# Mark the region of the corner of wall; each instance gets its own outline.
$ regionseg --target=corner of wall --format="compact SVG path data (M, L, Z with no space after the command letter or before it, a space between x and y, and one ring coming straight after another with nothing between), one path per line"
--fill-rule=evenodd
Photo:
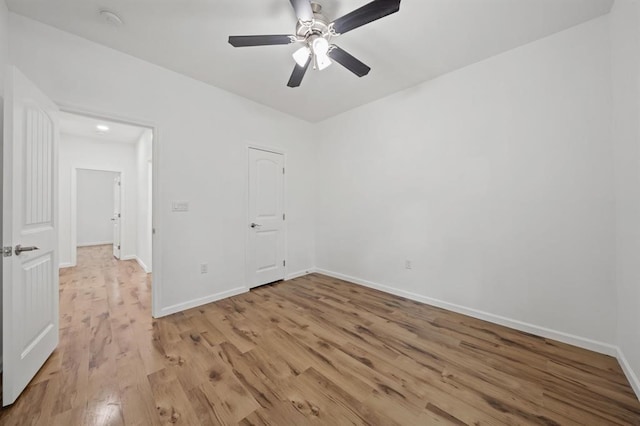
M617 347L616 357L618 360L625 375L629 381L635 393L640 401L640 380L633 370L633 369L622 351L621 347Z
M618 347L617 357L636 394L640 399L640 330L637 326L640 322L640 266L636 260L640 249L640 235L637 231L640 211L640 0L616 0L609 16L611 53L612 124L611 139L614 153L615 195L616 212L615 223L615 289L617 296L616 343Z

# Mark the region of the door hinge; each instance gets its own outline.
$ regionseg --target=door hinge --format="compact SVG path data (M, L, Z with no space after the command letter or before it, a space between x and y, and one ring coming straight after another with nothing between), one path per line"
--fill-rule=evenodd
M286 266L286 260L283 260L283 266Z
M10 257L13 255L13 251L11 246L7 246L9 247L3 247L2 253L3 251L3 257Z
M283 214L282 218L283 216L283 220L286 220L286 217L284 213Z
M117 249L120 250L121 248L120 244L119 246L118 244Z
M285 168L281 169L283 170L283 174L285 174Z

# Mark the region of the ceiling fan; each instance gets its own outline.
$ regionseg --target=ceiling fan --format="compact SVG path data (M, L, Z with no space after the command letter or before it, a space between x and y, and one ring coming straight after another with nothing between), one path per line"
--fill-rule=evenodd
M400 0L375 0L331 22L321 13L322 9L320 4L307 0L290 0L298 19L295 35L264 35L230 36L229 43L235 47L265 46L272 45L287 45L293 43L304 43L302 47L293 54L296 64L287 86L292 87L299 87L310 63L314 69L322 70L328 67L334 61L345 67L359 77L369 74L370 68L350 54L335 45L331 44L332 38L399 11Z

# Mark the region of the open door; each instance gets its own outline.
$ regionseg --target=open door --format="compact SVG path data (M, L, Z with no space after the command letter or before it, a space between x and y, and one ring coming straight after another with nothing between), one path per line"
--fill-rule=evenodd
M59 301L58 254L57 157L59 134L56 105L14 67L8 67L6 77L4 117L3 246L3 407L13 403L58 345L58 305Z
M121 187L121 179L118 175L114 180L113 190L114 202L114 211L113 216L111 220L113 225L113 256L117 259L121 258Z

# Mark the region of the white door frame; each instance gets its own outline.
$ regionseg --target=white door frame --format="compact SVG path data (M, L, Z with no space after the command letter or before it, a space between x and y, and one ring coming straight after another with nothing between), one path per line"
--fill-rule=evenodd
M161 139L161 133L159 127L154 123L141 119L125 117L115 114L67 104L59 102L56 102L61 111L78 115L146 128L152 130L152 226L152 262L153 268L151 313L154 318L161 316L161 308L160 304L162 291L162 275L161 252L162 244L161 239L162 221L160 213L160 194L158 182L159 178L161 147L160 143Z
M285 150L248 143L246 151L245 187L246 195L245 193L246 227L250 223L251 219L249 215L249 172L250 174L249 154L251 149L263 151L283 155L283 167L286 169L283 177L283 210L286 219L288 210L287 205L287 175L286 171L287 167L287 155ZM249 240L249 232L245 231L245 287L246 291L251 291L251 278L248 272L248 253L250 241ZM288 260L288 241L287 237L288 221L288 217L284 222L283 226L284 242L284 258L285 262L284 269L284 275L283 279L287 280L287 272L289 267Z
M88 167L80 167L72 166L71 175L71 225L70 223L71 237L70 246L71 252L71 266L73 267L77 266L77 191L77 174L78 170L94 171L103 172L115 173L119 175L121 183L120 190L120 200L121 220L119 229L121 246L121 253L123 252L122 245L123 241L122 236L123 232L122 221L122 217L124 217L125 206L125 198L124 200L125 191L123 182L125 182L125 174L122 170L110 169L100 169ZM122 258L122 253L121 256L121 260L127 260Z

